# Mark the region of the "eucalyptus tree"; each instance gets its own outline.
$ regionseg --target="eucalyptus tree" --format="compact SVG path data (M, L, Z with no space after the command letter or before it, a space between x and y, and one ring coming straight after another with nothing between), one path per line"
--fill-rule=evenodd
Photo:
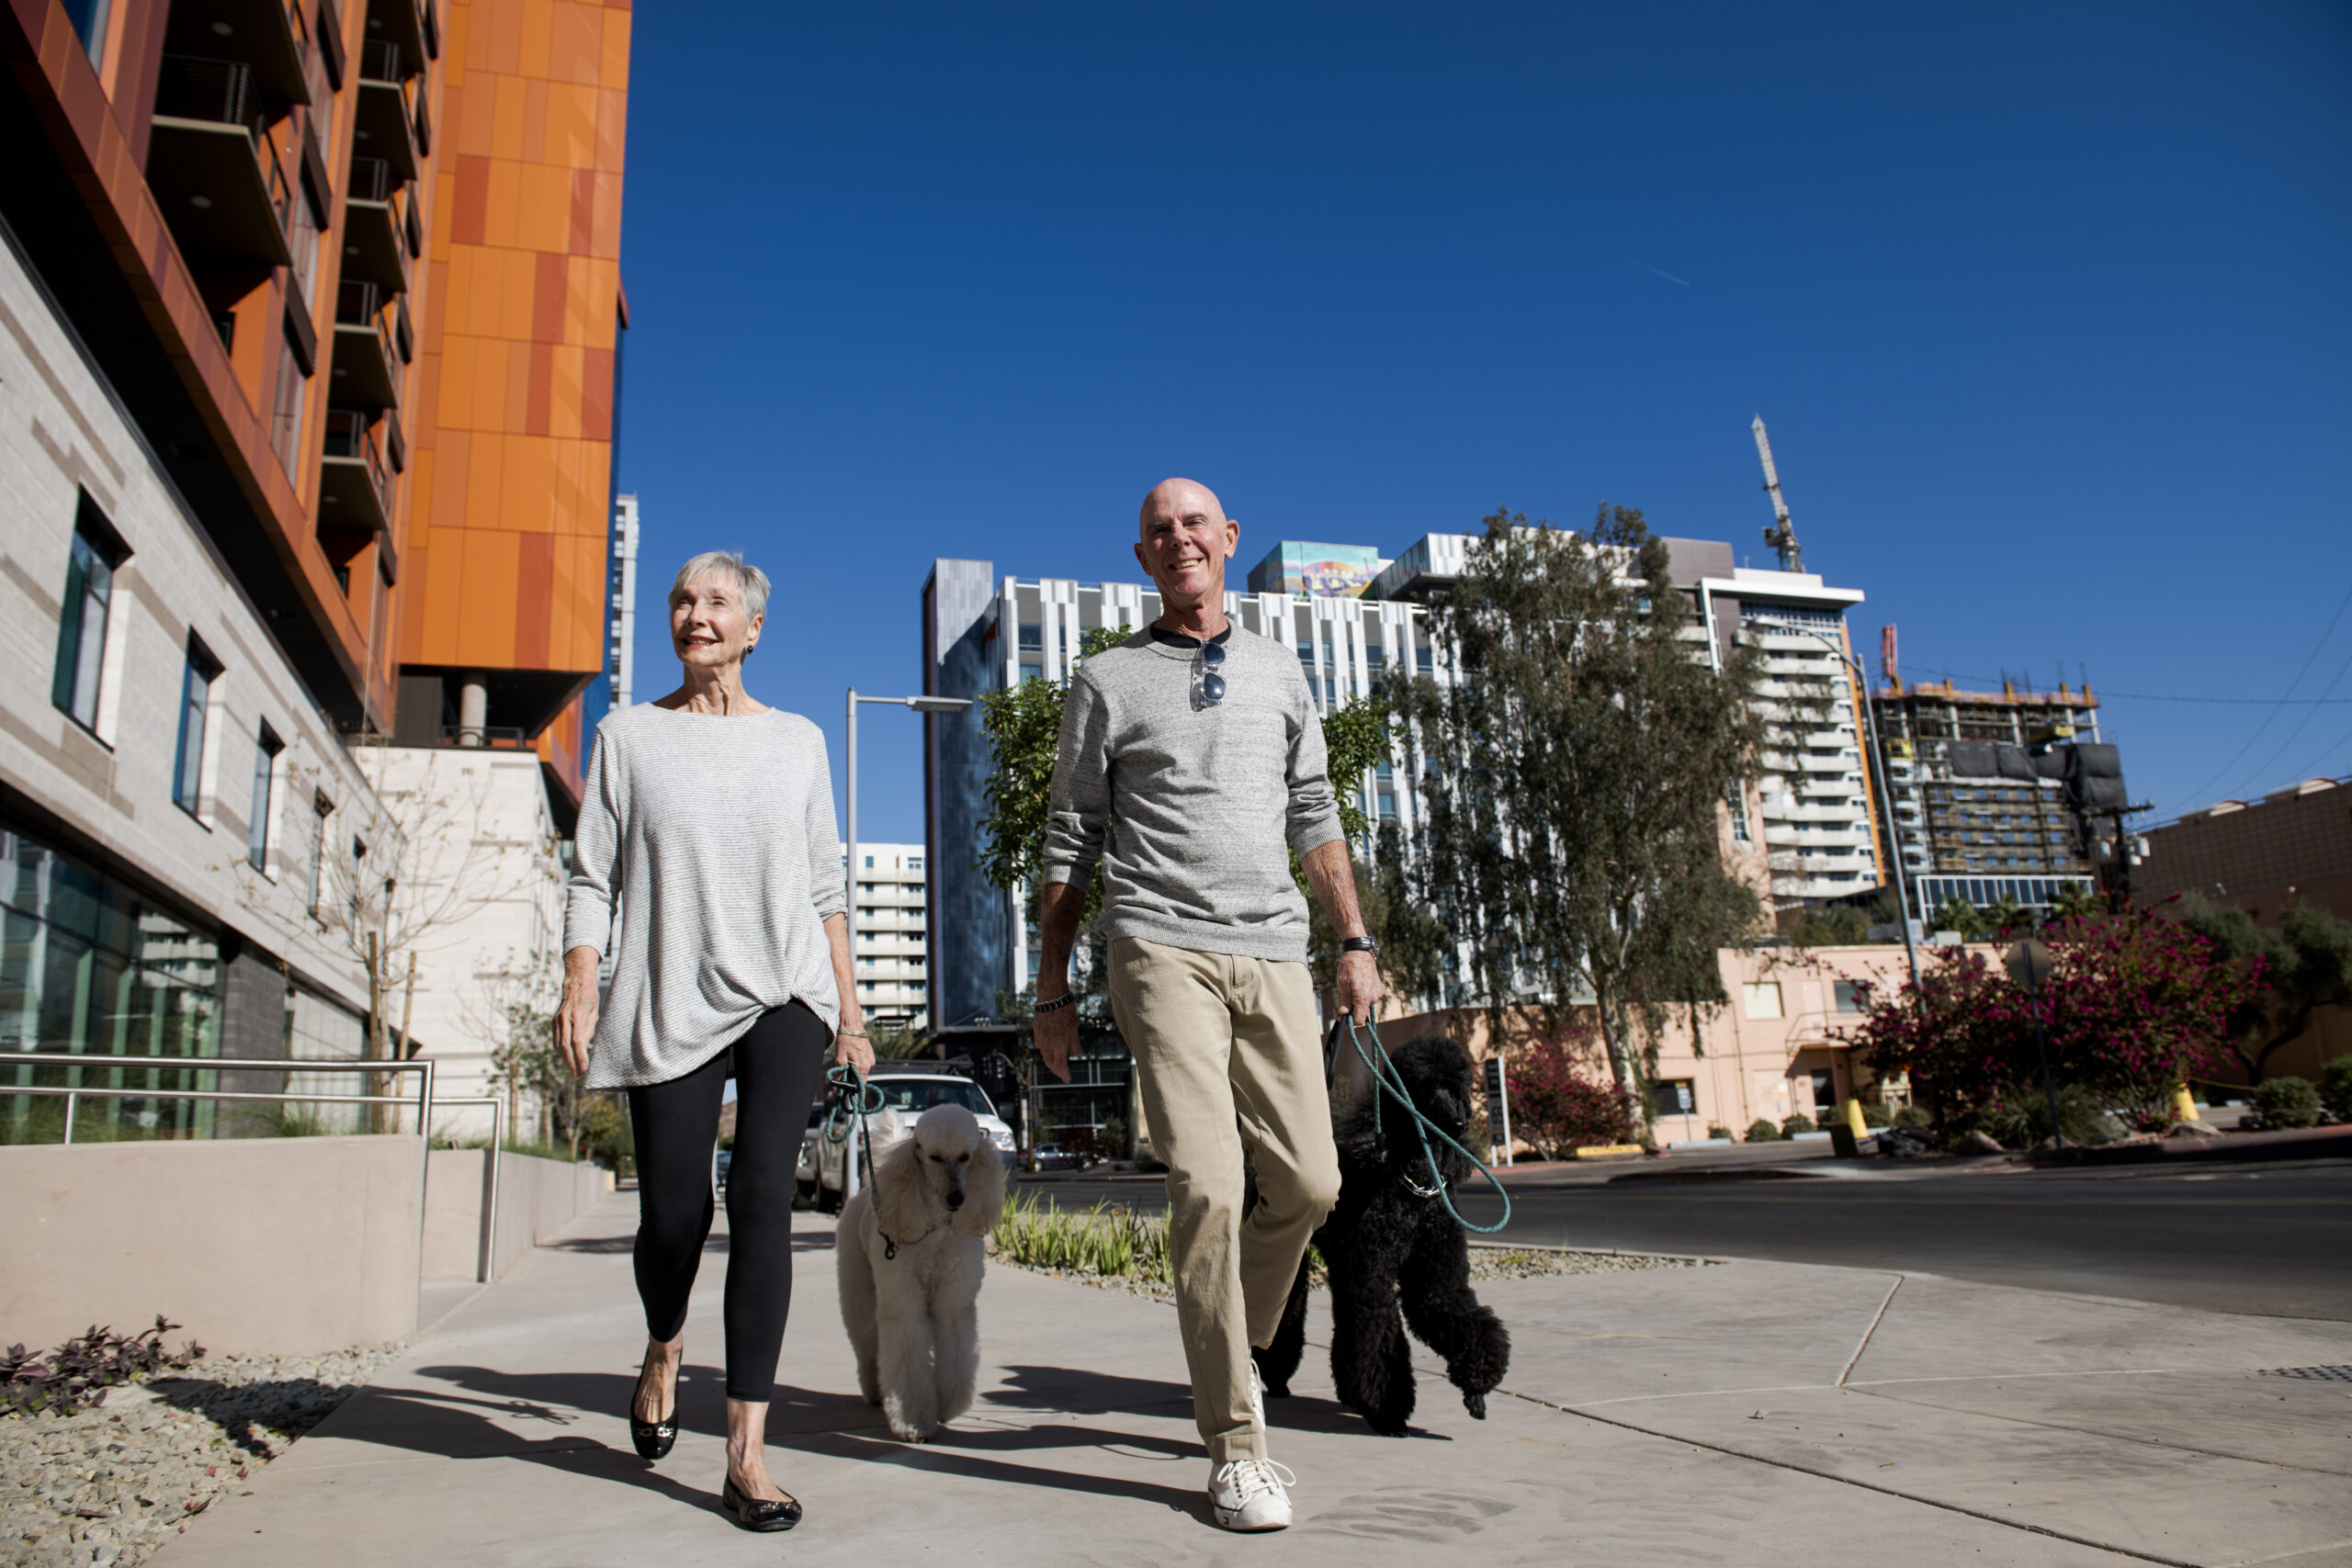
M1464 570L1428 617L1441 671L1406 685L1396 701L1419 751L1429 816L1411 866L1417 891L1458 942L1463 983L1501 1038L1534 1023L1547 1039L1564 1035L1575 1007L1591 999L1619 1091L1644 1107L1662 1036L1675 1021L1723 1002L1718 950L1752 941L1763 916L1758 896L1730 863L1728 804L1755 775L1762 725L1756 705L1762 660L1744 640L1713 649L1690 600L1672 581L1668 549L1634 510L1603 505L1589 533L1572 533L1498 511L1468 549Z

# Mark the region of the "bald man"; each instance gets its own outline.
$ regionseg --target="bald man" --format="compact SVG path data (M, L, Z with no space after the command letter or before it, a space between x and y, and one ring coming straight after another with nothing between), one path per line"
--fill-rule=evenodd
M1135 1057L1155 1147L1167 1163L1174 1281L1199 1429L1210 1458L1209 1496L1215 1522L1231 1530L1281 1529L1292 1521L1286 1473L1268 1457L1262 1395L1250 1348L1271 1343L1307 1242L1336 1201L1340 1183L1307 956L1308 912L1289 868L1294 851L1343 943L1334 1010L1369 1021L1383 987L1360 914L1312 694L1291 648L1233 626L1225 610L1227 564L1238 548L1238 528L1206 486L1175 478L1154 487L1143 503L1136 558L1158 587L1164 614L1148 629L1083 662L1070 682L1052 790L1044 867L1035 1041L1049 1069L1065 1081L1077 1031L1067 966L1088 884L1100 863L1114 1016ZM1244 1160L1256 1167L1260 1202L1243 1223Z

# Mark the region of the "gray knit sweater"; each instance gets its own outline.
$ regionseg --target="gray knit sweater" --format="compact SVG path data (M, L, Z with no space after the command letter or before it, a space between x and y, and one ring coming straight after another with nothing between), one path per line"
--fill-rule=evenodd
M1304 853L1341 837L1318 715L1293 650L1235 626L1227 646L1227 696L1215 706L1200 700L1197 651L1156 642L1147 631L1081 662L1069 685L1052 787L1042 880L1083 884L1099 860L1106 892L1099 928L1107 938L1129 936L1191 950L1289 962L1306 959L1308 915L1284 852Z
M632 1087L673 1079L706 1063L744 1033L762 1012L798 999L833 1027L840 1009L823 919L845 911L846 893L823 733L808 719L778 710L726 717L639 705L612 712L597 727L575 839L576 865L568 886L563 950L585 946L611 954L614 971L592 1047L589 1089Z

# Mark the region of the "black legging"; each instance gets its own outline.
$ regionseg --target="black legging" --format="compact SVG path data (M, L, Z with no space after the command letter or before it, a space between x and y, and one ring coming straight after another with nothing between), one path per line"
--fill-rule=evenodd
M634 1247L635 1273L651 1338L665 1343L680 1332L714 1214L711 1166L725 1082L731 1075L737 1082L736 1139L727 1184L729 1237L723 1314L728 1398L758 1404L771 1401L791 1295L791 1216L797 1161L810 1107L819 1092L831 1035L824 1021L797 1000L763 1013L730 1048L683 1077L628 1090L640 1195L640 1222Z

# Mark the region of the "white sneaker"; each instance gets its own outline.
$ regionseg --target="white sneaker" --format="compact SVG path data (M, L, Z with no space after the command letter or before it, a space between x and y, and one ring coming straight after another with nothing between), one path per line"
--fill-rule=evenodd
M1286 1488L1296 1483L1296 1477L1284 1467L1269 1460L1242 1459L1214 1465L1207 1490L1215 1522L1223 1529L1245 1532L1279 1530L1292 1524L1292 1506Z

